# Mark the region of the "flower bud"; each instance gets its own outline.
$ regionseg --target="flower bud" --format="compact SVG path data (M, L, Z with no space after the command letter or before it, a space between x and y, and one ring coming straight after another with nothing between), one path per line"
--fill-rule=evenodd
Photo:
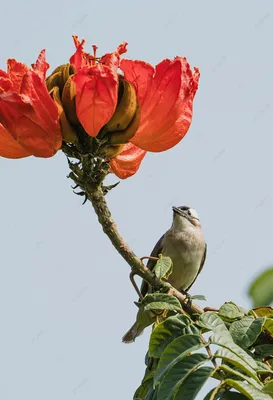
M72 125L79 125L80 123L76 113L76 103L75 105L76 89L75 84L72 80L72 75L71 75L66 82L63 89L62 95L62 99L63 107L65 111L67 118Z
M70 64L64 64L59 66L58 66L46 80L46 85L49 91L55 87L56 85L59 89L61 94L62 92L65 84L69 77L73 74L74 74L74 67Z
M124 145L110 145L112 146L107 146L104 148L103 149L103 153L102 155L106 158L110 159L115 157L121 153L123 149Z
M72 143L76 141L77 139L77 135L75 130L70 124L66 116L60 96L60 92L58 87L56 85L50 92L51 95L57 106L58 110L59 118L60 120L63 139L66 143Z

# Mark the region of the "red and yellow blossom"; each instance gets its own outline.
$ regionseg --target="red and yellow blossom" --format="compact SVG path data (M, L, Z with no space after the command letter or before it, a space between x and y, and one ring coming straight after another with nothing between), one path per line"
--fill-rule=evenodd
M83 49L84 41L80 42L75 36L76 53L71 57L70 62L74 67L76 72L73 78L76 88L76 110L78 118L88 134L96 137L117 108L117 100L118 77L119 69L123 74L125 80L134 86L140 109L140 120L138 128L130 139L131 145L127 144L116 157L111 159L110 163L112 171L121 178L125 178L135 173L147 151L156 152L167 150L177 144L186 134L191 124L193 108L193 99L198 88L199 70L195 67L193 73L186 58L177 57L173 60L165 59L155 67L143 61L137 61L125 59L120 61L120 57L126 50L127 43L121 44L115 52L104 56L96 63L95 58L85 53Z
M32 69L28 68L25 64L20 63L13 59L9 59L7 63L7 72L0 70L0 123L2 124L0 138L0 155L7 157L6 153L5 144L9 142L8 149L9 158L17 158L32 155L39 157L51 157L60 149L62 142L62 134L58 114L57 106L50 96L45 83L45 74L49 66L45 60L45 51L43 50L40 54L35 64L32 65Z
M78 141L83 133L92 140L95 136L104 143L98 155L109 161L111 170L120 178L127 178L137 171L146 152L159 152L167 150L176 145L186 134L191 124L194 98L198 88L199 72L197 68L192 71L186 58L176 57L172 60L166 59L154 67L144 61L121 59L121 55L126 52L127 42L123 43L113 52L97 58L96 53L97 47L93 45L94 55L84 52L84 40L80 42L75 35L74 40L76 50L70 59L70 63L57 67L45 81L45 74L48 67L43 51L31 69L15 60L8 60L8 72L0 71L0 149L0 156L16 158L32 155L43 157L50 157L61 147L63 141L72 143Z
M72 79L76 87L76 109L77 117L87 133L91 136L97 136L104 125L110 120L114 113L118 102L118 70L120 55L126 51L126 43L120 45L116 51L110 54L104 55L97 63L96 58L96 46L94 50L94 55L93 57L83 51L84 40L80 43L77 37L73 37L77 49L75 53L70 59L70 64L76 69Z

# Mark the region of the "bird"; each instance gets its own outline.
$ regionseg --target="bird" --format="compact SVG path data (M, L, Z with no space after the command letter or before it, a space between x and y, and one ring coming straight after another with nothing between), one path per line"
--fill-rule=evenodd
M173 207L173 221L171 227L161 237L156 244L150 256L156 258L160 255L172 258L173 270L167 281L176 289L186 294L192 286L203 268L206 258L207 246L199 219L197 212L194 208L186 206ZM143 330L136 321L133 325L123 337L122 340L125 343L130 343L135 341L136 337L140 335ZM152 290L146 281L142 280L141 291L143 297ZM147 266L152 272L157 261L153 259L149 259Z

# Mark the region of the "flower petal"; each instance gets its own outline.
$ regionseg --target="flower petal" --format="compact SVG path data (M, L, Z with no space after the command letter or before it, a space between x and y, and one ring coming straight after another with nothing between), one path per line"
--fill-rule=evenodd
M84 51L83 47L85 43L84 39L80 42L77 36L73 36L76 51L69 61L73 66L76 72L72 79L76 86L76 108L77 116L85 130L89 135L95 137L103 126L110 120L116 108L118 97L118 80L117 73L120 61L120 55L126 52L127 41L120 44L117 49L113 52L105 55L99 59L95 56L97 46L93 45L94 57Z
M120 68L124 73L125 79L134 84L141 109L145 103L145 99L150 89L155 71L153 66L148 63L139 60L135 61L126 59L121 60Z
M15 93L2 93L0 96L0 123L8 130L15 140L33 155L39 157L52 157L61 146L62 142L62 137L60 127L58 120L58 115L56 120L49 119L43 120L39 114L39 111L33 105L31 99L19 95Z
M57 106L50 96L44 80L44 75L48 66L45 60L45 54L43 50L39 56L37 61L34 66L35 70L31 70L27 66L12 59L8 60L8 79L4 76L0 77L0 121L14 139L26 149L30 153L39 157L52 157L61 146L62 142L62 134L59 119Z
M135 174L138 170L143 159L146 154L146 151L139 148L131 143L125 144L122 152L117 156L110 161L111 172L112 172L121 179L125 179Z
M13 86L13 84L11 80L7 77L0 76L0 93L3 92L12 90Z
M28 69L28 68L25 64L18 62L14 59L8 59L7 62L8 76L12 83L12 91L18 93L20 92L22 81L23 78Z
M166 150L174 146L184 137L188 130L191 123L193 100L198 87L199 73L197 68L192 72L186 58L177 57L173 60L167 59L158 64L155 69L151 65L141 61L122 60L120 66L124 73L125 78L134 84L136 89L141 108L141 119L140 126L131 142L145 150L157 152Z
M73 38L76 49L76 51L70 59L70 62L73 66L77 72L84 67L93 66L97 65L97 61L98 59L88 53L85 52L84 49L85 40L79 41L78 36L72 36ZM99 63L112 68L117 72L117 68L119 67L120 55L124 54L127 50L128 42L122 42L114 52L108 53L103 56L99 59ZM95 52L99 48L95 45L93 45L93 49Z
M50 66L46 61L45 56L45 49L43 49L40 53L35 63L33 64L32 65L33 70L41 77L41 79L45 80L46 76L46 73Z
M58 116L58 109L55 103L52 99L48 91L44 81L33 71L29 70L25 75L22 82L21 91L22 98L26 98L30 99L30 101L38 116L40 117L42 126L44 126L48 131L47 135L50 136L59 136L58 141L60 140L61 136L60 126ZM59 129L59 134L56 133Z
M20 145L9 133L0 123L0 156L7 158L11 158L13 159L26 157L31 155L31 153L29 152Z
M87 133L91 136L97 136L100 130L111 118L116 108L118 97L118 80L117 75L113 73L109 67L101 65L82 69L71 78L75 82L76 88L76 110L78 118Z
M5 78L8 79L9 78L8 74L4 71L0 69L0 76L1 78Z
M78 72L81 68L86 67L90 64L89 63L87 57L88 54L84 52L83 47L85 43L85 41L84 39L80 42L78 38L78 36L72 36L73 38L76 49L76 52L71 56L70 60L70 64L72 64L75 69L76 72Z
M115 51L111 53L108 53L101 57L100 62L101 63L112 68L116 73L119 66L120 62L120 55L121 55L127 52L127 48L126 48L128 44L127 42L122 42Z

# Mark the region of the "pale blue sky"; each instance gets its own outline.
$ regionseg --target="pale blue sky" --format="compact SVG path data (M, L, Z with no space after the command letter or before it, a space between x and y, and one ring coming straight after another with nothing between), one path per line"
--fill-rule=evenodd
M159 237L171 225L172 205L191 205L198 210L208 243L208 253L205 268L192 290L192 294L205 294L209 306L219 306L225 301L232 300L247 308L251 305L245 293L250 279L273 261L272 232L273 211L272 202L273 196L272 181L273 113L272 109L273 69L273 5L271 1L167 1L154 0L133 2L122 0L98 2L50 1L40 4L30 0L21 1L5 2L0 25L1 49L0 67L4 69L6 58L13 57L30 65L43 47L47 48L47 59L53 68L68 61L73 51L72 33L85 38L88 46L97 43L100 54L111 51L123 40L129 41L127 57L146 60L154 64L167 57L186 56L191 64L201 69L200 85L195 99L194 116L190 131L181 143L168 153L148 154L136 176L124 182L109 194L108 201L121 232L139 256L148 255ZM114 399L129 400L140 382L144 371L144 360L149 336L147 332L131 345L121 344L121 337L134 320L136 295L128 280L129 268L116 252L102 231L90 205L81 206L82 198L75 196L66 177L69 171L64 155L60 153L48 160L30 158L16 161L0 159L0 175L2 192L0 217L1 265L0 293L1 317L0 398L7 400Z

